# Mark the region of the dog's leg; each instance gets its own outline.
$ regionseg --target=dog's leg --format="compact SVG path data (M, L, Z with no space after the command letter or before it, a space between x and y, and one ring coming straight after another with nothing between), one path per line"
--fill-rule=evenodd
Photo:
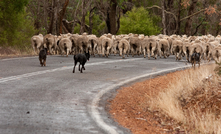
M42 59L40 58L39 57L40 65L43 66Z
M44 59L44 66L46 66L46 59Z
M73 73L75 73L75 67L77 63L76 60L73 68Z
M79 66L79 71L81 71L80 67L80 63Z
M82 73L84 72L82 71L84 68L83 64L81 68L79 71ZM79 67L80 67L80 66L79 65Z
M82 67L84 71L85 69L84 65L83 64Z

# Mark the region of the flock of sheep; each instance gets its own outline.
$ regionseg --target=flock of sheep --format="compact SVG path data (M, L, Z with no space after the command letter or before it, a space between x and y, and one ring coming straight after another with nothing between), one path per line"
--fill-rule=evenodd
M69 34L62 34L59 36L48 34L44 36L42 34L36 35L31 38L32 46L35 52L38 53L42 49L46 47L50 54L57 54L66 55L73 54L75 55L79 53L90 52L91 55L95 56L96 53L100 56L107 57L111 54L119 54L123 59L125 54L134 56L143 54L144 58L148 57L150 60L150 56L156 59L158 56L166 58L171 54L175 55L176 60L181 60L181 58L185 56L187 61L190 62L190 56L194 53L200 54L200 59L208 60L209 62L213 58L216 62L220 63L219 59L221 52L221 36L219 35L215 37L209 34L202 36L191 36L187 37L186 35L173 35L169 36L160 34L156 36L144 36L143 34L139 34L141 35L129 33L131 34L117 35L105 34L99 37L95 35L88 35L86 32L81 35L77 34Z

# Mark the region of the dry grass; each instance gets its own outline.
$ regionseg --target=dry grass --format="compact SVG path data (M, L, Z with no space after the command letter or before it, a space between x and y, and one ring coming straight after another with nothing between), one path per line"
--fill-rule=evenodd
M33 50L33 49L28 47L26 48L20 48L12 47L14 48L10 47L0 47L0 58L14 57L21 56L29 56L36 55Z
M220 125L221 121L220 117L221 109L221 89L219 85L219 81L215 74L214 70L217 65L209 65L205 66L201 66L198 70L198 67L195 71L194 69L189 69L181 72L179 76L176 76L176 82L170 83L167 89L159 93L157 98L152 98L150 102L150 109L159 111L164 114L175 120L179 124L184 127L186 132L195 133L217 133L217 134L221 133L221 127ZM212 77L207 79L205 78L212 75ZM218 98L220 94L220 99Z

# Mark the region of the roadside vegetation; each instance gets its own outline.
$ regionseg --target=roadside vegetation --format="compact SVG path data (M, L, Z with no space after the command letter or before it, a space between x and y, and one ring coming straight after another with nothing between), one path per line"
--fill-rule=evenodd
M150 109L159 111L163 113L167 116L175 120L177 127L173 129L182 127L183 130L188 133L214 133L218 134L221 133L221 125L220 127L221 119L220 120L221 112L221 91L220 78L214 71L215 65L211 66L203 66L198 69L194 70L195 69L189 69L184 71L177 76L175 76L176 82L170 83L168 87L164 91L160 92L157 98L151 98L150 103ZM161 122L166 125L166 122Z
M216 64L212 64L210 65L204 65L199 68L194 69L192 68L176 72L161 76L141 82L136 83L133 85L119 89L118 93L114 99L109 102L111 102L110 109L110 113L116 121L125 127L129 128L134 134L151 133L189 133L193 134L197 133L206 134L221 134L220 118L221 114L221 82L220 75L216 73L220 71L220 66Z

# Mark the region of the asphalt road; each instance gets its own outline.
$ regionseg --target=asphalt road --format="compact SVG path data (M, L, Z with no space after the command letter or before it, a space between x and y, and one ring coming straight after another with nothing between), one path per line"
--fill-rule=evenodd
M130 131L118 125L110 116L107 112L106 100L113 97L119 87L126 84L130 84L147 78L167 72L171 72L175 69L179 69L187 66L184 61L175 61L174 56L171 56L167 59L153 59L149 60L141 56L129 57L122 59L118 56L111 56L108 58L98 57L91 57L89 62L87 62L85 66L86 69L81 74L78 70L78 66L76 66L76 72L72 74L73 64L73 56L66 57L58 56L48 56L47 58L46 67L41 67L39 63L38 57L32 57L5 59L0 59L0 134L67 134L89 134L120 133L130 133Z

